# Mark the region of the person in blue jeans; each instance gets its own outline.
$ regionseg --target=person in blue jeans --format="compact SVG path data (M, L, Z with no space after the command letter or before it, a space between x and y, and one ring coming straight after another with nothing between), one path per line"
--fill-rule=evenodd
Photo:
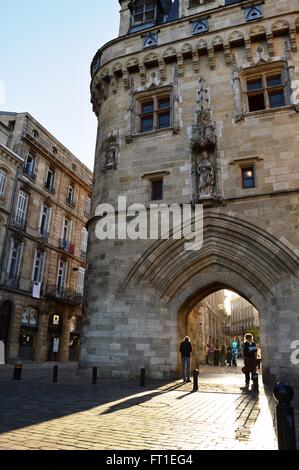
M191 356L192 349L192 345L189 336L185 336L184 340L180 345L180 350L182 363L183 379L184 383L186 383L191 382L190 377Z
M234 340L232 343L232 362L233 366L237 367L238 352L238 348L239 346L237 340Z

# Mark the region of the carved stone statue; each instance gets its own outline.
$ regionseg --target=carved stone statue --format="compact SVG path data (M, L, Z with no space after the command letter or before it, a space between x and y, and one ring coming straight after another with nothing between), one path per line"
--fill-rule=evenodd
M204 196L204 195L208 196L212 194L214 190L215 178L215 173L214 166L211 162L208 153L205 149L202 153L201 158L197 166L198 184L198 196Z
M103 170L105 171L115 169L117 168L118 139L116 135L111 135L107 138L106 138L103 144L104 161L103 166Z

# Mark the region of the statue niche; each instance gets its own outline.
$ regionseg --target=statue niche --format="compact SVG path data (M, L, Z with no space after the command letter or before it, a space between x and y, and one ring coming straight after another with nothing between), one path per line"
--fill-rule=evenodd
M104 155L104 159L102 168L105 172L110 170L114 170L117 169L118 161L118 136L112 134L104 140L102 148L102 152Z
M192 155L192 188L194 202L205 199L210 199L216 196L215 192L216 180L216 162L217 146L216 129L213 121L209 104L209 99L204 80L200 79L199 84L199 88L197 92L197 99L196 118L195 123L192 127L192 134L190 144Z

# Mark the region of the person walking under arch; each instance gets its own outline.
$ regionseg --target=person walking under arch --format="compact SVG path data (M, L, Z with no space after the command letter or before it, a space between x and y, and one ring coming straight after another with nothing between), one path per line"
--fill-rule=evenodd
M250 379L253 380L253 374L256 373L257 365L257 347L253 340L253 335L250 333L245 334L243 350L244 360L244 367L243 371L245 374L245 388L248 389L250 384Z
M184 340L180 345L180 350L182 363L183 379L184 383L188 383L191 382L190 377L191 356L192 350L192 345L189 336L185 336Z

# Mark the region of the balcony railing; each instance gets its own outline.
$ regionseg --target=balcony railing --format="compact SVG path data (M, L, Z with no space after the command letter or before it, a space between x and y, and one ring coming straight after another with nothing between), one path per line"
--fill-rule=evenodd
M76 246L72 244L68 241L63 239L60 239L59 242L59 248L63 250L64 251L69 254L74 255L75 247Z
M11 226L18 229L19 230L24 231L26 228L26 219L22 217L16 216L11 220Z
M74 306L78 306L81 305L82 301L82 296L81 294L69 289L61 288L56 287L58 286L47 286L46 293L46 297L49 299L55 300L62 303L69 304Z
M20 276L18 276L10 275L9 273L5 273L2 285L7 288L15 289L19 289L20 285Z
M39 230L38 232L38 236L37 234L38 239L44 241L48 241L49 235L49 233L47 232L41 233Z
M87 252L83 250L81 250L81 258L82 260L86 260Z

